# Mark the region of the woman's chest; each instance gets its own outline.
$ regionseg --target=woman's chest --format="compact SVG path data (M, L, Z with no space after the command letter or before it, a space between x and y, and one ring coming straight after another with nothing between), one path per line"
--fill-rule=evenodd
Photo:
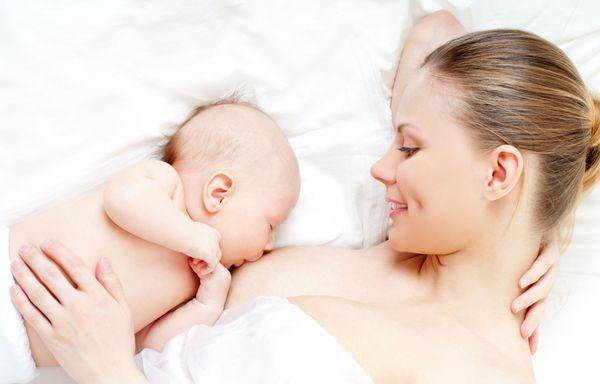
M312 317L348 351L376 383L452 383L468 382L471 378L476 382L495 382L494 378L505 377L506 373L496 368L492 362L494 351L482 345L474 336L454 322L445 318L437 310L426 303L408 300L398 303L392 308L375 304L367 304L335 298L315 297L304 297L292 299L303 311Z

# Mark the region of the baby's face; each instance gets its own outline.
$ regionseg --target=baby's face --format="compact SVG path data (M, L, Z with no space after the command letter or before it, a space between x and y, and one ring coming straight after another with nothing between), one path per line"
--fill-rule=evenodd
M182 178L187 212L194 220L204 222L218 230L221 235L222 264L228 267L240 265L247 261L254 261L273 248L275 243L274 231L287 217L296 203L299 193L299 175L298 164L292 149L280 128L265 114L251 107L233 104L216 106L201 113L186 123L187 130L178 142L185 146L181 153L205 153L202 164L195 164L200 160L192 155L188 161L183 155L177 168ZM226 196L223 204L215 208L216 195ZM227 175L228 181L215 182L214 174ZM221 155L217 165L209 163ZM227 158L226 153L235 153Z
M245 261L254 261L260 258L264 253L273 250L275 243L275 230L287 217L295 205L298 197L298 188L294 183L282 187L277 193L274 189L260 191L255 189L238 193L224 208L213 223L214 227L220 231L222 237L220 242L222 253L221 263L227 267L242 265Z

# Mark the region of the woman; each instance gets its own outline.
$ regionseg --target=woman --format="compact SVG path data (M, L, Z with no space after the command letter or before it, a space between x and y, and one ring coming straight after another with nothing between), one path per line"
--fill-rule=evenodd
M530 308L530 320L523 322L523 309L547 294L540 283L511 305L512 298L539 278L539 274L521 276L533 262L548 235L567 221L579 197L598 179L600 166L600 102L592 99L571 63L557 48L535 36L520 31L493 31L469 34L446 43L427 56L433 36L447 39L464 33L453 18L443 13L430 16L414 28L404 50L393 91L392 109L397 135L389 151L372 167L372 175L386 186L392 224L387 242L363 251L318 248L281 250L239 270L234 277L228 305L233 306L259 295L297 296L288 301L312 317L351 354L374 382L534 382L528 345L521 335L530 336L544 302ZM44 250L72 277L79 290L63 283L49 288L62 303L62 310L44 319L19 288L13 290L13 300L25 318L40 334L65 369L79 382L146 382L133 363L133 342L127 310L118 284L105 263L98 266L97 276L110 295L59 244ZM41 311L51 295L31 289L32 276L25 273L16 277L23 290ZM541 280L553 280L553 268ZM104 311L95 315L98 304Z

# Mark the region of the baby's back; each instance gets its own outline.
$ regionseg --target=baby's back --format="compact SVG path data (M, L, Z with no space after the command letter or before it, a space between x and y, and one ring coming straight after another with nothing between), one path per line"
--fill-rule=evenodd
M179 304L193 297L197 289L197 278L188 266L186 256L140 239L123 230L112 222L105 213L103 205L103 191L101 190L72 201L61 204L27 217L11 227L9 252L11 260L17 256L18 248L25 243L38 244L49 238L59 240L82 259L92 271L102 255L108 259L121 280L132 314L136 332L140 330ZM27 330L34 359L38 365L56 365L55 361L29 326Z

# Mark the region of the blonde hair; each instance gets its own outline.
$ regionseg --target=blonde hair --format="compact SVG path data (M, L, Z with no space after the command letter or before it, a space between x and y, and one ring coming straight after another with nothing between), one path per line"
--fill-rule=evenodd
M586 156L586 169L583 182L583 188L586 192L593 186L600 177L600 98L592 96L593 111L591 135L591 144Z
M558 47L534 34L518 30L500 29L470 33L450 41L429 54L422 65L435 78L457 90L458 119L470 130L482 150L489 151L505 143L537 155L539 167L536 181L535 222L544 233L553 230L570 233L573 212L581 195L589 190L600 178L600 101L589 93L572 62Z

